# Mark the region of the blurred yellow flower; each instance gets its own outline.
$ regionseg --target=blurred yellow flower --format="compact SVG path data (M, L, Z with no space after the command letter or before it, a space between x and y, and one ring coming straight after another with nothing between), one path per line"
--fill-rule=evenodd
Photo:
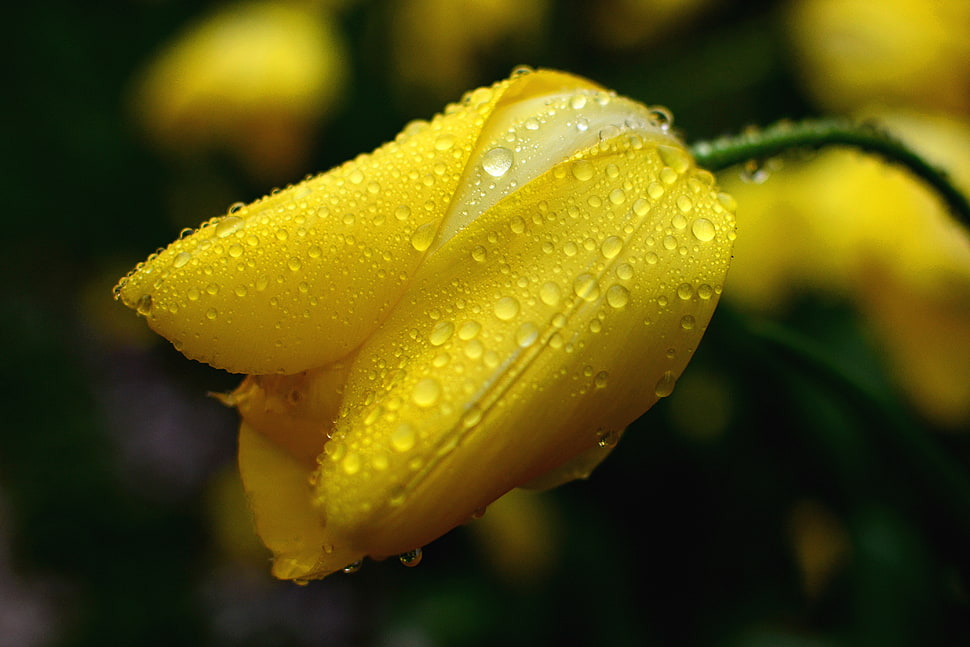
M924 412L938 423L955 426L970 419L970 239L932 194L902 170L854 152L825 151L808 163L787 162L762 185L745 184L736 174L726 173L722 183L743 205L744 236L736 251L737 259L732 270L731 299L760 309L781 309L801 291L832 294L855 301L880 333L897 377ZM878 118L923 156L949 171L957 186L970 191L970 125L950 118L884 111Z
M547 493L517 488L501 498L488 508L488 513L469 527L496 575L513 586L528 587L537 584L553 570L560 557L559 520Z
M326 8L310 2L255 1L230 4L193 25L160 52L143 73L136 90L137 115L154 142L166 149L192 153L224 147L240 157L255 176L275 180L296 173L304 164L317 122L330 111L341 94L346 64L343 49Z
M396 80L410 93L428 95L440 100L453 96L477 80L482 72L482 62L489 60L527 60L541 36L548 8L548 0L410 0L393 3L393 23L391 37Z
M519 485L550 486L586 475L611 450L623 428L672 390L708 323L722 288L734 239L733 199L717 191L710 173L697 168L665 119L665 115L563 72L519 70L506 80L475 90L428 122L412 122L395 140L367 155L211 221L142 263L118 285L116 294L188 357L250 376L225 400L241 410L240 467L262 539L275 554L274 573L284 579L317 579L368 556L381 558L419 549Z
M873 103L894 106L911 106L966 114L970 107L970 2L959 0L799 0L792 5L790 21L795 56L808 88L822 107L836 111L852 111Z

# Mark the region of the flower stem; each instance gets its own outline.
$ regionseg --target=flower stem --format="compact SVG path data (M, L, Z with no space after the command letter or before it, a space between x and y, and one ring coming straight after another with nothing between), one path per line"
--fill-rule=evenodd
M759 162L793 150L816 150L830 146L848 146L879 156L890 163L899 164L921 179L939 195L956 218L970 228L970 202L954 185L945 172L929 163L905 144L876 124L855 122L842 119L811 119L798 122L782 121L762 129L749 129L739 134L695 143L690 150L700 166L714 172L747 162Z

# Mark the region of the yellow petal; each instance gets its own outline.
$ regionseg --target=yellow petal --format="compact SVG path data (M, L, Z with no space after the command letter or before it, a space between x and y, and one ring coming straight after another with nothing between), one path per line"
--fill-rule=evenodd
M248 376L234 392L221 398L225 404L237 407L245 423L271 440L309 468L315 465L336 417L349 364L335 364L291 375Z
M244 423L240 428L239 441L239 468L254 516L257 530L264 543L274 554L273 574L278 578L300 580L323 576L361 559L364 555L350 550L344 545L335 545L327 530L319 513L310 504L310 488L308 468L266 437Z
M696 169L680 144L662 129L624 132L561 163L501 200L427 259L404 300L363 348L351 369L341 413L318 473L316 496L330 529L373 557L404 552L436 538L506 492L596 447L605 436L625 427L670 390L694 350L714 308L724 279L734 236L733 201L717 193L710 174Z
M453 104L430 122L414 122L396 139L372 153L217 218L150 257L119 283L116 291L123 302L145 316L150 326L187 356L233 372L256 374L293 373L330 363L348 354L373 332L403 294L430 247L454 197L486 120L507 92L517 100L567 87L597 87L562 72L538 72L514 77L467 94L461 104Z

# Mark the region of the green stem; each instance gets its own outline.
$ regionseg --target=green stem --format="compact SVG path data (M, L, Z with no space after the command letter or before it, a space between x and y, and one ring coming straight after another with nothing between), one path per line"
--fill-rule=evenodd
M955 217L970 228L970 204L965 196L953 185L946 172L930 164L902 142L877 125L837 119L817 119L798 122L783 121L761 129L751 129L736 135L695 143L690 150L700 166L714 172L747 162L759 162L795 150L817 150L829 146L848 146L879 156L890 163L899 164L921 179L940 196Z

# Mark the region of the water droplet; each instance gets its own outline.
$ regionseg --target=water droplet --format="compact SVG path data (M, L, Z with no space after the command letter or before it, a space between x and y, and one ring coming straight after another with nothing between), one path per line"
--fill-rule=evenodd
M136 301L136 310L140 315L147 316L150 312L152 308L152 298L150 294L144 294Z
M622 250L623 244L622 239L616 236L610 236L605 239L602 244L600 249L603 256L608 259L614 258Z
M609 377L609 373L606 371L599 371L594 378L594 387L598 389L602 389L606 387L608 382Z
M229 247L228 252L229 256L233 258L238 258L243 254L244 250L243 246L237 243L234 243Z
M494 313L500 320L507 321L511 320L518 314L520 306L518 301L512 297L503 297L497 301L494 307Z
M689 315L684 315L681 319L681 327L685 330L694 330L696 323L695 316Z
M463 415L461 420L462 424L465 428L470 428L475 426L480 423L483 414L481 408L476 406L473 406Z
M408 451L414 447L416 440L416 433L413 427L407 423L401 423L391 434L390 439L391 445L397 452L404 452Z
M362 566L363 560L357 560L346 566L341 571L346 574L350 574L358 572Z
M509 171L513 164L514 156L512 151L503 147L496 147L486 152L482 158L482 167L487 173L493 177L502 177Z
M206 311L205 315L207 319L211 320L215 320L218 316L218 311L214 308L210 308Z
M186 265L192 257L191 253L185 252L181 252L175 256L172 263L174 268L180 268Z
M707 300L711 298L714 293L714 289L708 284L702 284L697 288L698 296L702 299Z
M241 217L230 215L221 219L217 224L214 231L217 238L225 238L231 235L243 227L245 222Z
M666 235L663 240L663 247L667 250L674 250L677 246L677 238L671 235Z
M412 235L410 241L413 248L419 252L424 252L431 246L436 234L435 222L428 222L416 228Z
M632 266L626 263L622 263L616 267L615 273L617 277L622 280L628 280L632 278L634 274L634 271Z
M625 192L621 188L616 188L611 191L609 195L609 199L611 203L617 206L623 204L626 198Z
M690 164L689 159L686 153L683 149L676 147L664 145L660 145L657 150L660 157L664 164L672 169L678 174L682 174L688 169Z
M693 204L690 198L686 195L682 195L677 197L676 203L679 210L685 214L690 212L693 208Z
M543 284L539 290L539 295L542 302L547 305L551 306L555 306L559 304L562 296L560 287L557 283L549 281Z
M598 284L596 279L592 274L585 273L576 277L573 286L575 294L580 298L586 301L590 302L594 301L598 298L600 293Z
M573 176L580 181L589 181L594 175L595 169L592 163L584 159L574 161L571 168Z
M439 346L445 343L452 335L454 331L454 326L452 322L448 321L439 321L434 327L429 335L429 340L432 345Z
M395 209L394 214L395 218L400 221L406 220L411 214L411 210L409 206L405 205L400 205Z
M465 344L464 353L469 359L476 360L482 357L484 350L484 346L482 342L476 339L472 339Z
M668 185L672 185L677 182L678 178L680 177L676 171L669 167L665 167L660 171L659 176L663 183Z
M696 239L702 242L709 242L715 237L716 231L714 224L709 220L705 218L699 218L692 223L691 230Z
M434 148L439 151L444 151L453 147L456 141L455 135L448 133L443 133L437 137L434 144Z
M638 217L642 217L646 216L649 211L650 204L646 199L642 198L638 198L632 205L633 211ZM661 188L661 195L662 193L662 186Z
M673 115L668 109L662 106L655 106L650 108L650 116L663 131L669 130L673 123Z
M480 331L482 326L479 322L470 320L464 322L459 329L458 334L459 338L466 341L475 337Z
M523 218L519 216L514 216L509 224L511 231L516 234L520 234L524 232L526 227L526 224Z
M353 475L360 471L361 465L360 455L354 451L346 455L341 462L341 467L346 475Z
M576 110L579 110L585 107L587 103L587 97L583 94L577 93L571 97L570 102L570 107Z
M685 300L690 300L695 294L693 286L689 283L686 282L679 285L677 289L677 294L680 299Z
M422 548L417 548L400 555L399 559L402 564L407 567L414 567L421 563L423 555Z
M667 397L673 392L676 381L671 371L665 371L661 378L657 381L655 388L655 395L660 398Z
M531 346L537 340L539 333L538 327L534 323L528 322L521 325L516 332L516 341L519 346L525 348Z
M598 436L597 445L602 448L607 448L615 446L619 439L620 434L617 431L611 430L603 432Z
M422 378L414 387L412 394L413 401L420 407L432 407L438 400L442 391L441 384L433 378Z
M606 298L609 305L617 309L625 307L628 304L630 295L628 289L621 285L612 285L607 291Z

